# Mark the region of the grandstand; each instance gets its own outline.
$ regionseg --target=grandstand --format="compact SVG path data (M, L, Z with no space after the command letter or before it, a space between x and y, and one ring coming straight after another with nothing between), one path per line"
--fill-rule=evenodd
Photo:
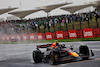
M99 4L95 4L98 5L98 6L94 11L86 13L80 13L78 14L74 13L75 11L79 10L88 6L90 6L90 3L89 5L85 5L85 7L80 8L72 12L71 13L73 14L67 15L60 15L50 16L37 18L25 20L26 19L16 20L4 21L0 23L0 30L2 35L5 34L9 35L20 34L27 33L27 34L36 32L37 33L53 32L63 30L63 31L72 30L74 29L79 30L85 28L96 28L100 27L100 9L98 7L100 7L100 5ZM48 7L49 8L48 6L46 10L46 7L45 9L41 8L43 9L36 9L30 10L20 11L10 12L7 14L12 14L19 17L19 18L23 18L28 15L32 13L34 13L38 11L42 10L46 12L49 12L54 9L57 8L57 7L56 7L52 9L47 11ZM61 5L60 3L61 6L65 5L67 4L65 4ZM66 5L70 4L71 4L73 3L69 3ZM59 7L60 7L59 5L58 8ZM39 6L38 8L40 8Z

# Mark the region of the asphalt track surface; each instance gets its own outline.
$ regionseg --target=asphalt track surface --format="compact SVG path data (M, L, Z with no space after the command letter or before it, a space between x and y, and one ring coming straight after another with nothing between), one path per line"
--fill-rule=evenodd
M90 58L89 60L85 60L74 62L69 62L63 63L56 65L51 65L47 63L41 63L35 64L33 60L32 59L32 51L36 49L36 45L45 44L47 43L43 43L29 44L0 44L0 67L100 67L100 42L98 41L94 41L96 42L90 41L92 42L67 42L67 43L65 42L60 44L66 44L66 47L69 47L70 45L74 45L74 50L75 50L77 51L80 44L84 44L88 45L90 49L92 49L95 55L94 57L90 57ZM43 52L43 49L42 50Z

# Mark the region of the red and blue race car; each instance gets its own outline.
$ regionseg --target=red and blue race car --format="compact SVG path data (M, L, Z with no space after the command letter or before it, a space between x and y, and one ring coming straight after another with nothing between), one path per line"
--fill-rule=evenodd
M87 59L91 56L95 56L94 55L93 51L89 49L87 45L80 45L79 50L78 52L73 51L73 47L67 48L66 48L64 44L61 44L57 47L59 48L50 47L53 45L51 44L48 44L44 45L39 45L37 46L37 50L34 50L32 54L34 62L36 63L43 62L47 62L51 64L54 64L59 63L65 61L74 60ZM46 50L47 51L43 52L38 48L46 48Z

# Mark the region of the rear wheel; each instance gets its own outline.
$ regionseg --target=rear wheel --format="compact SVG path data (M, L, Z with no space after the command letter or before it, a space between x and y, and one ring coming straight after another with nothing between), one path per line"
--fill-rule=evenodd
M33 59L35 63L38 63L42 61L43 56L41 52L42 51L37 50L35 51L33 51Z
M84 45L81 45L79 48L79 53L83 55L82 59L86 60L89 59L89 50L88 46ZM85 56L85 57L84 58L84 56Z

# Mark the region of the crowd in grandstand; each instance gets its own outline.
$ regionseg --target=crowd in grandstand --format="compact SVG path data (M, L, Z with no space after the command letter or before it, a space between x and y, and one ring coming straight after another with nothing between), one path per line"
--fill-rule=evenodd
M59 25L57 24L61 24L61 26L64 26L64 23L66 25L70 23L78 22L83 23L84 21L91 22L93 17L95 17L96 22L98 22L97 18L98 19L99 18L100 20L100 10L95 10L95 11L87 13L72 14L70 15L60 15L56 16L44 17L32 19L26 20L16 20L8 21L4 21L0 23L0 29L1 33L0 34L10 34L21 33L21 31L24 31L29 29L34 30L35 30L36 33L36 28L41 29L43 27L45 30L46 28L49 29L52 25L53 27Z

